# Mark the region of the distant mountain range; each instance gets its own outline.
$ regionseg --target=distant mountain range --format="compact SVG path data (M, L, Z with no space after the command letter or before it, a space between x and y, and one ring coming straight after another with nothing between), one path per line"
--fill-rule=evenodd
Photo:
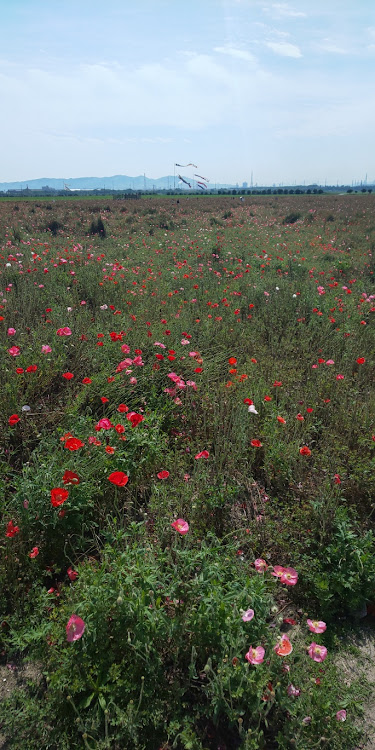
M52 188L56 190L64 190L66 185L69 189L86 190L94 190L98 189L119 190L133 189L136 190L171 189L179 187L179 180L177 175L167 176L154 179L143 176L132 177L124 175L119 175L104 177L57 178L44 178L13 182L6 182L0 183L0 191L6 192L8 190L24 190L28 188L31 190L39 190L46 187ZM233 187L230 185L216 185L217 188ZM184 178L189 181L189 177Z

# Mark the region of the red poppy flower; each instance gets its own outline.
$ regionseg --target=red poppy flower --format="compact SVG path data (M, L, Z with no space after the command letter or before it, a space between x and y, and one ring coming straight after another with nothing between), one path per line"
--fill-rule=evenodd
M311 454L311 450L306 446L304 446L299 449L299 453L304 456L310 456Z
M74 376L74 374L70 372L67 372L63 373L62 377L67 380L71 380Z
M125 428L122 424L119 424L115 425L115 431L119 434L123 434L125 432Z
M20 417L16 414L14 414L10 416L8 420L8 424L11 426L13 426L19 422L20 421Z
M84 379L83 377L82 384L91 384L92 382L92 380L90 378L86 377Z
M51 503L53 507L57 507L61 505L67 500L69 496L69 493L67 489L56 487L58 488L53 488L51 491Z
M167 470L161 470L157 475L158 478L162 480L164 480L168 478L170 474Z
M269 402L272 400L272 397L268 395L267 394L264 398L264 401Z
M111 446L106 446L105 451L108 455L113 455L115 451L115 449Z
M273 385L274 387L278 387L282 386L282 382L281 381L277 381L275 380Z
M78 572L69 567L67 571L67 574L70 580L72 581L76 580L78 576Z
M245 404L249 405L253 405L253 401L249 398L245 398L243 402Z
M252 447L262 447L262 444L260 440L258 439L252 439L251 442Z
M237 362L237 361L236 357L231 357L228 359L228 363L231 365L235 365Z
M64 447L71 451L75 451L84 446L84 444L80 439L72 437L69 437L66 441Z
M199 453L195 455L195 459L199 459L202 458L207 459L209 456L209 452L206 450L204 450Z
M31 365L26 368L26 373L33 373L37 371L37 365Z
M19 533L20 530L18 526L13 524L15 523L12 520L8 522L7 526L6 537L11 538L15 536Z
M22 374L24 373L24 369L20 367L18 368L16 368L16 373L18 374Z
M29 554L29 556L31 559L35 558L39 554L39 550L38 547L35 546Z
M286 424L286 420L282 417L281 416L277 416L277 421L281 424Z
M117 471L112 473L108 476L108 481L117 486L121 487L125 486L128 482L129 477L123 472L121 471Z
M127 419L131 422L132 426L132 428L135 428L138 424L144 420L143 416L134 412L129 412L131 413L127 414Z
M360 358L356 358L358 359L356 360L359 365L364 364L366 360L365 359L364 357L358 357Z
M80 479L76 473L69 470L66 470L63 476L62 480L65 486L67 484L77 485L80 483Z
M117 410L117 411L121 413L125 413L129 411L129 407L124 404L120 404Z

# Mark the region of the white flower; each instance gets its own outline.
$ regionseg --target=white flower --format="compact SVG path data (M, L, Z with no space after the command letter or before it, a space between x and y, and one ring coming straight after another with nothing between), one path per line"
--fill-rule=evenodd
M256 410L254 405L252 403L248 408L248 412L252 413L257 415L259 413Z

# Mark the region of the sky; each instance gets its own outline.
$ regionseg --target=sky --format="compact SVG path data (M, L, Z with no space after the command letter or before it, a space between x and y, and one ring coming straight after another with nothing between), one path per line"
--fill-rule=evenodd
M375 0L293 0L286 2L259 0L99 0L0 0L1 28L0 68L1 136L0 182L52 177L108 176L122 174L154 178L173 174L174 164L192 162L198 166L198 173L217 183L251 183L260 185L327 184L349 184L354 180L375 180Z

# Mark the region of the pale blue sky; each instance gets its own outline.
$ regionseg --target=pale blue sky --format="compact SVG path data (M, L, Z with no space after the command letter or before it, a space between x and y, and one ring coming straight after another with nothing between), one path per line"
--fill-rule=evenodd
M260 184L301 182L342 183L357 179L375 179L374 146L375 118L375 0L296 0L289 2L266 0L79 0L0 0L1 37L0 58L1 143L0 182L43 177L109 176L114 174L145 175L154 178L173 173L173 163L195 162L199 173L221 183L253 180Z

